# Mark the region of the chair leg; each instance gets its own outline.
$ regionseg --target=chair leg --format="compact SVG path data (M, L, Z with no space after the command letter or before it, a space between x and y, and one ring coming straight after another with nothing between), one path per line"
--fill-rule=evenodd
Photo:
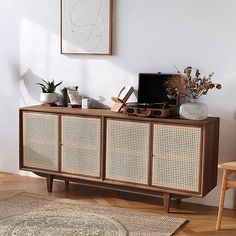
M218 212L217 222L216 226L216 230L219 230L221 226L223 210L224 207L225 193L227 189L227 182L228 170L224 169L223 176L221 191L219 207Z
M236 211L236 190L235 188L235 192L234 205L234 211Z

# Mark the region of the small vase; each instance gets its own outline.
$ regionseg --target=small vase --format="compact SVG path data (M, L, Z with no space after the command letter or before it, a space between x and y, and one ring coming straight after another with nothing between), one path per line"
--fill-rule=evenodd
M40 102L43 103L51 104L56 102L60 99L59 98L58 94L54 93L41 93L40 98Z
M180 118L195 120L203 120L207 118L208 116L208 109L206 104L199 102L195 99L192 99L191 101L183 103L180 107L179 112Z

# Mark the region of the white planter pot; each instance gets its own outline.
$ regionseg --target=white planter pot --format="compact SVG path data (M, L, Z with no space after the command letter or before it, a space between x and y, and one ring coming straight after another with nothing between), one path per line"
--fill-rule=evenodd
M58 94L54 93L41 93L40 98L40 102L43 103L47 103L49 104L57 102L59 98Z
M208 116L208 109L206 104L199 102L195 101L197 100L192 99L191 101L184 103L180 106L179 112L180 118L195 120L203 120L207 118Z

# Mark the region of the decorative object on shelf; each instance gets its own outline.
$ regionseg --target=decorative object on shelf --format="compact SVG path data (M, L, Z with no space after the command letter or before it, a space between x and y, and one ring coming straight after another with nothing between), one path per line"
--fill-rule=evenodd
M130 97L134 90L134 88L130 85L125 85L119 92L117 96L118 97L111 97L111 98L115 103L111 109L111 111L118 112L120 111L123 106L127 101L129 97Z
M201 77L201 73L200 73L199 69L195 69L195 72L193 76L193 68L189 66L185 68L183 74L177 69L179 75L173 76L167 83L167 88L168 96L172 97L177 95L184 98L186 101L181 105L179 110L180 118L190 119L197 120L203 120L207 118L208 114L208 109L206 104L196 101L202 95L206 95L210 89L216 88L221 90L221 84L217 84L212 82L211 80L214 74L214 72L206 76Z
M80 106L84 109L88 109L92 108L92 100L89 98L83 98L82 101L82 106Z
M167 81L171 79L173 76L178 74L168 74L159 72L157 73L139 73L138 89L137 94L137 102L130 102L125 104L122 108L124 114L135 116L148 117L160 117L165 118L176 115L178 110L179 98L176 93L174 97L169 97L166 89L166 85Z
M79 0L61 0L61 54L92 54L111 55L112 51L111 40L111 35L112 29L111 25L112 19L112 0L87 0L83 1Z
M42 79L43 83L36 83L41 87L42 91L42 92L40 96L40 102L48 104L52 104L56 103L59 99L59 94L55 93L56 89L63 81L62 81L56 85L53 79L50 83L50 81L45 81L47 80Z
M81 99L80 95L79 97L78 86L74 86L76 87L68 87L67 90L71 106L72 105L80 105Z
M180 106L179 113L181 118L183 118L195 120L202 120L207 119L208 115L208 108L206 104L202 103L197 101L197 99L191 99L191 100L184 103Z
M62 94L62 107L68 107L68 92L66 87L65 87L61 90Z

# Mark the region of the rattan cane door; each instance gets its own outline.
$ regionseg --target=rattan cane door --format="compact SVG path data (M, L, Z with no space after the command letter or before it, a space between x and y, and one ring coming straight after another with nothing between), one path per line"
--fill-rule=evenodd
M96 177L100 177L101 137L101 119L97 118L79 117L62 116L62 172L65 172L73 174L89 176Z
M149 135L150 125L149 123L135 122L108 119L107 121L106 160L106 178L111 179L117 181L121 181L144 184L148 184L148 170L149 148Z
M201 191L200 190L200 181L201 147L201 127L191 127L185 126L169 125L155 124L154 127L153 160L153 173L152 184L156 186L161 187L197 192Z
M49 170L58 171L58 115L43 114L35 113L23 113L23 166L26 167Z

